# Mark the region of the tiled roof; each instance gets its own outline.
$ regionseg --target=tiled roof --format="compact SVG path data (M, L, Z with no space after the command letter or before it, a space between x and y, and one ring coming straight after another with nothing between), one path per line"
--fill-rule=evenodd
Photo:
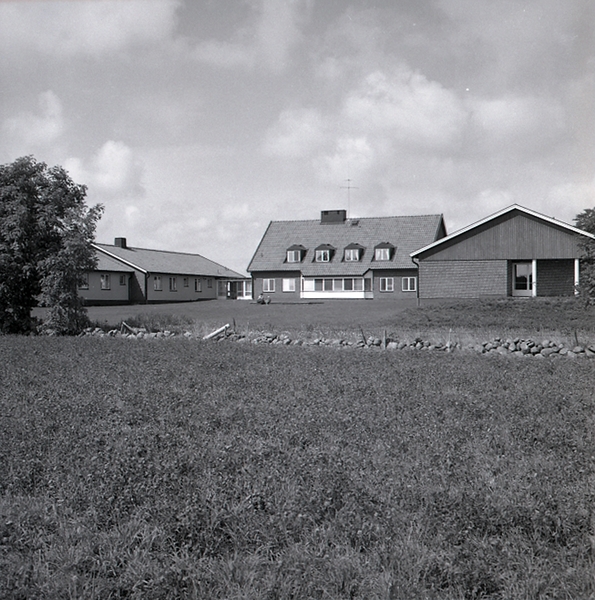
M132 272L133 268L101 252L97 252L98 265L97 268L98 271L127 272Z
M318 220L294 221L271 221L248 267L248 272L265 271L300 271L304 276L345 275L361 276L370 269L402 269L415 268L410 256L411 252L435 241L443 223L442 215L422 215L350 219L340 223L322 223ZM374 261L374 248L383 242L393 244L396 249L390 261ZM315 249L323 244L327 244L337 249L331 261L327 263L313 262ZM365 248L362 259L357 262L347 262L343 260L343 250L353 244L359 244ZM303 245L307 251L301 263L286 263L286 251L294 245Z
M198 254L194 254L128 247L122 248L118 246L105 244L93 244L98 251L99 257L106 256L119 262L121 266L152 273L157 273L181 275L196 275L220 278L245 279L243 275L210 260Z

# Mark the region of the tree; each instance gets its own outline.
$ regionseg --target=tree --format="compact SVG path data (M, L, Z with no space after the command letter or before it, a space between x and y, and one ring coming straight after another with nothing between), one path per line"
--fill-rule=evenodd
M31 329L31 311L39 302L49 308L44 326L62 334L78 332L87 320L86 310L78 293L85 272L96 267L96 257L92 246L97 222L101 216L103 208L99 205L89 208L85 205L86 187L73 182L65 170L60 166L50 167L30 156L17 159L13 163L0 166L0 331L7 333L25 333Z
M579 292L586 305L595 305L595 239L583 237L579 243L581 249L580 264L580 275ZM590 208L583 211L576 216L574 220L577 227L589 233L595 234L595 208Z

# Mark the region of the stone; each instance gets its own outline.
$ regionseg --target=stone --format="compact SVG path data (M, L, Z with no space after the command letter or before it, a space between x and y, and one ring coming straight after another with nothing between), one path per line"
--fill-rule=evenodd
M572 352L576 354L580 354L580 353L584 352L584 348L582 346L576 345L572 350Z

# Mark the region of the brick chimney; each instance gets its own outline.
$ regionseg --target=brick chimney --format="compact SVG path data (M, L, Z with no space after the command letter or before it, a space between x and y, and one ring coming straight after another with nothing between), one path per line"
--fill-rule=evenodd
M344 210L329 210L321 211L321 224L328 224L345 223L347 216L347 211L343 209Z

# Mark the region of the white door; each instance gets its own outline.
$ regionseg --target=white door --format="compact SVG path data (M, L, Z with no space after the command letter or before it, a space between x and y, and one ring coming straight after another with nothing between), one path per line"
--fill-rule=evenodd
M519 297L529 297L533 295L533 270L531 262L517 262L512 265L513 270L512 295Z

